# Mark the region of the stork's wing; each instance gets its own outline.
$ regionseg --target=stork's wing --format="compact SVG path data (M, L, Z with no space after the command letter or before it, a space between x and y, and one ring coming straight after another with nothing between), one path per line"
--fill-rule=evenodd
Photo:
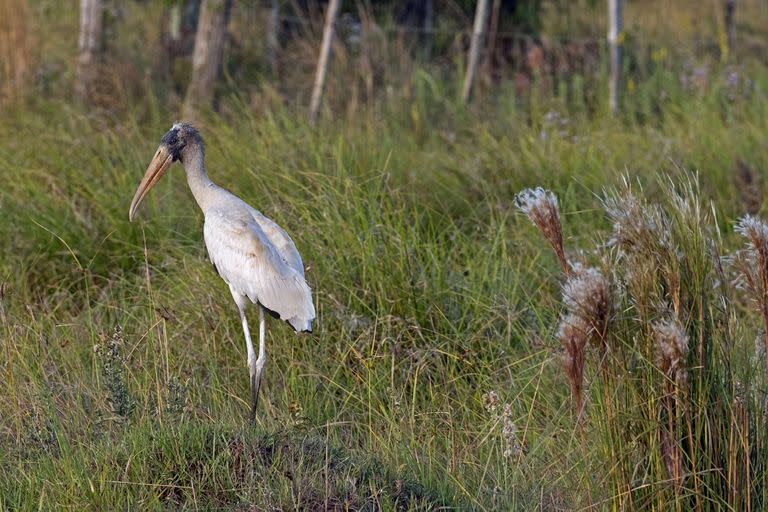
M238 216L228 216L226 211L213 209L206 212L204 227L204 237L210 258L222 278L237 291L280 315L281 319L288 321L296 330L310 330L315 314L311 291L304 278L279 252L256 222L243 220Z
M256 210L251 208L251 215L278 252L287 262L292 267L302 276L304 276L304 269L302 259L289 234L276 223Z

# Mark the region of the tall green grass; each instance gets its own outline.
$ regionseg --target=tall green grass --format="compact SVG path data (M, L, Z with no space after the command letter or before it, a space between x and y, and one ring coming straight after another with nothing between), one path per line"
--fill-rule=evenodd
M749 365L759 322L736 292L731 296L738 318L717 310L720 292L712 285L711 233L721 255L741 245L731 228L744 209L733 168L737 156L759 170L767 163L762 134L766 129L762 71L757 70L751 92L724 98L725 85L687 94L669 77L655 86L677 91L658 113L641 95L627 97L627 117L615 118L575 107L560 97L541 98L529 109L502 97L475 110L462 108L438 86L411 102L397 100L342 121L323 120L319 129L310 128L292 109L270 104L258 116L237 100L199 124L206 141L210 176L288 229L305 259L319 314L314 334L298 337L277 322L268 322L266 377L258 427L246 429L248 385L244 345L237 315L225 286L206 259L200 221L179 165L154 189L133 225L126 220L129 200L158 140L173 120L156 111L119 121L84 115L59 102L39 100L27 110L8 111L0 128L0 223L2 299L0 303L0 495L6 508L245 507L277 508L338 507L521 509L620 505L656 508L738 508L749 493L753 509L764 504L764 474L755 466L749 490L734 498L727 477L740 427L723 432L730 418L742 418L732 401L738 385L764 390L764 377ZM640 198L667 204L672 232L687 257L681 269L681 306L692 347L706 346L707 371L687 360L694 407L682 490L671 483L658 449L658 405L665 403L665 380L654 363L647 321L630 293L620 301L611 335L612 363L604 378L592 361L586 372L586 412L580 427L574 416L557 335L562 277L556 260L513 203L516 192L539 184L557 192L570 258L608 238L612 222L602 211L600 191L618 185L626 172L645 185ZM668 175L679 191L691 174L698 171L698 188L677 204L658 175ZM750 415L749 436L759 436L762 419ZM650 290L662 296L669 291L657 275ZM729 374L725 369L724 325L728 325ZM755 390L745 410L756 412L761 395ZM123 332L110 346L117 325Z

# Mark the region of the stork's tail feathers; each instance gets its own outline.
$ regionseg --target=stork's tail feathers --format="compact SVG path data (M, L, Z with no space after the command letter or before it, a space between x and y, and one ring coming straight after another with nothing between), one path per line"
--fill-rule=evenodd
M287 320L290 325L298 332L306 331L311 333L312 329L312 319L306 319L295 317Z
M304 332L302 331L311 332L312 330L312 322L314 317L308 319L299 317L298 316L290 318L282 318L279 313L266 307L260 303L259 304L264 310L268 314L274 318L283 320L289 323L296 332Z

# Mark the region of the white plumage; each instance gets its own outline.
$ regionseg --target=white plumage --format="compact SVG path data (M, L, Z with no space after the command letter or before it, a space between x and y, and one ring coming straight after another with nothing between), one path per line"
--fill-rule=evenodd
M233 194L212 182L208 177L204 161L205 150L203 141L196 129L187 123L177 123L162 137L160 145L141 182L132 201L129 216L131 221L139 204L175 160L181 161L185 169L189 186L205 217L203 233L209 256L218 273L228 285L239 311L246 341L252 393L251 420L255 419L261 376L266 359L264 310L286 321L297 331L310 331L315 312L310 288L305 280L302 259L291 238L281 227ZM246 306L249 301L258 305L260 321L258 357L255 352L246 318Z
M298 331L311 330L311 323L315 316L310 289L305 280L301 258L290 237L275 223L243 203L235 206L211 207L205 212L204 237L209 256L220 275L233 291L250 299L253 303L257 303L278 314L280 318L288 322Z

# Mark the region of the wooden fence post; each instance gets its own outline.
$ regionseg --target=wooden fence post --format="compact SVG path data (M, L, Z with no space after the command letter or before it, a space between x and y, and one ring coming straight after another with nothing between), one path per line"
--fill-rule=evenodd
M500 14L501 0L493 0L493 2L490 13L490 24L488 34L488 41L486 53L486 59L484 63L484 67L486 71L487 76L491 76L495 59L495 54Z
M424 30L422 40L423 44L422 51L422 55L425 60L430 60L432 53L432 49L434 37L434 31L435 19L434 4L433 0L424 0L425 2L424 6L425 12L424 11L423 30Z
M192 72L181 114L184 118L193 120L199 108L203 106L210 106L213 100L214 86L221 70L226 40L227 28L233 3L233 0L202 0L197 30L195 38L192 62Z
M476 8L475 18L469 53L467 69L462 95L462 99L466 103L469 99L471 95L473 83L480 58L480 53L483 46L483 39L488 17L488 0L478 0Z
M22 0L10 1L0 1L0 105L6 100L10 99L23 89L29 74L30 62L30 41L29 18L27 10L27 2Z
M75 93L80 101L87 102L89 98L90 88L96 76L96 68L101 51L103 28L103 6L101 0L80 0L80 25L78 45L78 52L77 75L75 83Z
M608 33L607 37L610 51L609 101L610 109L612 113L617 113L619 108L619 91L621 72L621 55L622 21L622 0L608 0L609 22Z
M325 78L330 57L331 48L334 35L334 30L336 21L340 7L340 0L330 0L327 10L322 42L310 104L309 118L311 125L316 122L318 113L322 99Z
M734 43L735 33L735 18L736 0L725 0L724 5L724 17L725 47L722 53L724 61L732 52ZM721 49L722 47L722 41L721 43Z
M280 0L271 0L271 4L269 13L267 33L267 46L268 60L273 76L277 76L278 64L279 37L280 21Z

